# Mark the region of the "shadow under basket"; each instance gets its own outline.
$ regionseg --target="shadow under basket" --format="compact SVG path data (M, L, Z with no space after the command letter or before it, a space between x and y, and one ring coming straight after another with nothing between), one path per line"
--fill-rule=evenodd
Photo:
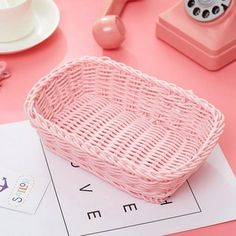
M37 130L44 144L52 152L109 182L118 188L138 198L154 203L158 203L174 193L201 165L211 152L216 144L224 126L223 114L205 100L199 98L192 93L174 85L157 79L125 65L114 61L106 57L82 57L55 70L38 82L28 95L25 105L25 109L32 124Z

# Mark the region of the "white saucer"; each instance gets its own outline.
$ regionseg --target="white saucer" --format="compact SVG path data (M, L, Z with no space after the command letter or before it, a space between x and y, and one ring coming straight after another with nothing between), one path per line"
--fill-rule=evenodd
M59 23L60 18L60 14L59 10L57 6L54 2L53 0L34 0L33 3L34 13L35 11L36 25L34 31L30 34L21 39L15 41L9 42L0 43L0 54L7 54L19 52L30 48L42 42L48 38L56 29Z

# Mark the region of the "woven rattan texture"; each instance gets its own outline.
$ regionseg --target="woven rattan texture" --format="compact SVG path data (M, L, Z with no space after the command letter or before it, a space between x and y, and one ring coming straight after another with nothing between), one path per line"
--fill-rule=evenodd
M36 128L44 143L51 151L91 172L119 188L139 198L152 202L157 203L174 193L186 180L190 175L196 171L211 152L223 130L224 122L223 115L213 106L206 101L195 96L192 92L184 90L172 84L158 80L141 72L107 58L85 57L76 61L70 62L41 79L33 88L28 96L25 107L32 124Z

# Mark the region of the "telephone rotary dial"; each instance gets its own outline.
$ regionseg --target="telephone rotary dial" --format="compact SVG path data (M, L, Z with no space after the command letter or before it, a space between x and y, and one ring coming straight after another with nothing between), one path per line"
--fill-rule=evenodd
M187 12L191 17L199 21L204 22L212 21L218 18L223 15L231 3L231 0L185 0L184 4Z

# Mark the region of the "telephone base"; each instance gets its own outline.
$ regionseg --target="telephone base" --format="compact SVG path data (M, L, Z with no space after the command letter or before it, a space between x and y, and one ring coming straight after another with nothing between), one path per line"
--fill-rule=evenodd
M157 37L166 42L173 47L204 67L209 70L217 70L228 64L236 59L236 32L235 28L236 20L236 1L234 1L224 15L216 21L208 23L201 23L196 21L186 14L182 0L179 3L159 16L156 27L156 33Z

